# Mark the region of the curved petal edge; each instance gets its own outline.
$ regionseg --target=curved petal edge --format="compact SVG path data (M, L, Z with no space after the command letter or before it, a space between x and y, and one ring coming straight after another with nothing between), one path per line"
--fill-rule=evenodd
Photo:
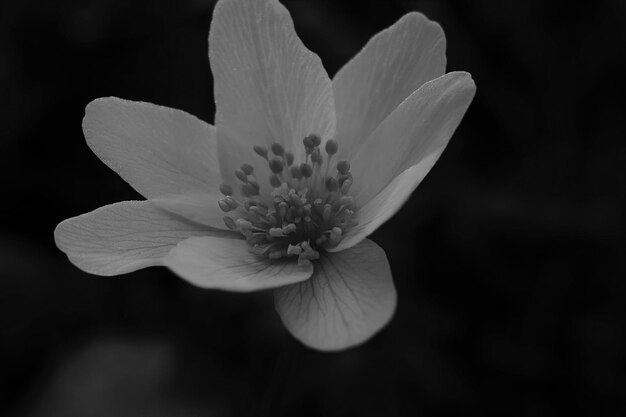
M320 260L315 263L315 271L310 279L301 283L280 288L275 291L275 306L284 324L292 335L306 345L316 349L329 351L346 349L363 343L383 328L391 319L395 311L397 297L388 261L383 249L370 240L365 240L345 251L337 253L325 253Z

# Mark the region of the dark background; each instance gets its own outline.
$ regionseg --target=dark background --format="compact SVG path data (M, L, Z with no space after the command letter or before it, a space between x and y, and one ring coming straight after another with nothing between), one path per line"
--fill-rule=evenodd
M626 2L588 2L576 7L570 2L460 1L364 1L355 5L336 1L284 1L306 46L319 54L331 76L375 34L409 11L418 10L442 24L448 39L448 70L471 71L479 91L443 157L401 211L371 237L388 253L399 295L398 311L389 326L364 346L332 355L306 349L288 335L274 311L270 293L237 294L196 289L162 268L150 268L125 276L106 278L90 276L73 267L53 243L53 228L63 219L138 195L93 155L82 138L81 121L85 105L94 98L113 95L182 109L213 122L212 78L206 53L213 0L161 1L90 0L54 2L37 0L5 2L0 6L0 336L0 416L228 416L249 415L406 416L477 415L556 416L573 414L618 416L626 414L626 267L623 256L626 200L625 86Z

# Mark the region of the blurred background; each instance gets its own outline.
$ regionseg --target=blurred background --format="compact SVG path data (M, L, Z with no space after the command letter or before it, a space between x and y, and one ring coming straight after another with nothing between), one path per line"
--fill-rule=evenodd
M626 415L626 217L626 143L624 139L626 52L626 3L618 0L588 3L574 8L571 2L455 1L284 1L305 44L319 55L331 77L376 33L414 9L441 23L447 35L448 70L469 70L478 86L477 96L443 156L403 209L371 237L388 253L399 295L398 311L389 326L365 345L342 353L326 354L304 348L287 334L273 308L271 293L237 294L196 289L160 267L112 278L93 277L73 267L54 245L52 231L59 221L113 202L141 198L89 150L80 131L84 108L94 97L117 96L182 109L212 123L215 109L207 49L207 37L214 0L150 1L92 0L55 2L32 0L2 2L0 9L0 317L0 415L7 416L395 416L496 415L501 416Z

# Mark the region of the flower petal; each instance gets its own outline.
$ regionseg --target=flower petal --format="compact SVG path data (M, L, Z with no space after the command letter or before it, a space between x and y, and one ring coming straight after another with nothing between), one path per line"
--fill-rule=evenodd
M336 137L340 143L340 158L350 159L375 128L407 97L424 83L445 74L446 61L445 52L446 45L445 36L440 26L419 13L413 12L404 16L392 26L374 36L360 52L337 73L333 80L333 86L337 116L337 130Z
M221 171L226 183L236 185L232 173L243 163L250 163L256 168L260 181L266 181L269 174L265 161L251 151L254 145L270 146L275 141L295 152L300 152L302 139L311 132L326 137L334 135L335 117L331 82L318 57L304 46L296 34L291 18L287 10L277 0L220 0L215 8L209 36L209 52L215 87L216 115ZM305 154L302 150L302 155L296 155L296 159L303 159Z
M149 201L127 201L113 204L99 208L89 213L65 220L58 225L54 233L56 245L67 255L71 262L84 271L94 274L108 276L121 274L154 265L161 265L161 259L180 241L192 236L215 234L223 235L229 232L218 232L177 217L157 208Z
M173 195L151 199L152 203L158 207L172 213L182 216L187 219L197 223L218 229L227 229L223 220L226 214L218 206L218 197L203 193L189 193L182 195Z
M110 97L93 100L87 107L83 123L83 130L88 144L97 156L146 198L183 194L187 192L200 192L218 195L218 188L221 181L217 157L215 128L191 115L181 111L148 103L131 101Z
M436 162L443 151L443 146L435 150L415 165L409 168L398 176L386 187L377 195L362 207L358 210L358 224L349 229L339 244L335 247L327 249L331 252L340 252L352 247L360 242L377 229L377 228L388 220L402 207Z
M301 267L292 259L281 261L271 261L248 252L248 245L245 240L205 236L207 237L193 237L179 243L164 259L164 264L182 278L199 287L244 292L272 288L295 283L308 279L313 271L313 266Z
M390 268L384 251L372 241L364 240L360 244L340 253L325 253L319 261L315 263L315 270L310 280L301 283L280 288L275 291L275 304L284 324L291 333L304 344L320 350L337 350L346 348L362 343L384 327L393 315L396 304L396 292L393 283Z
M404 101L379 125L362 146L354 158L351 170L355 180L352 190L358 207L362 207L375 196L399 174L432 154L443 150L460 122L474 96L476 88L470 74L463 72L453 72L426 83Z

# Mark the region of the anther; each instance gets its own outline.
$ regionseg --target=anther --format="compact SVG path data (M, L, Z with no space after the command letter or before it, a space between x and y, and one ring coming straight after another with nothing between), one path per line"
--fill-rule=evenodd
M350 163L346 160L341 160L337 165L337 170L338 170L340 174L347 175L350 170Z
M342 229L338 227L333 227L331 230L329 238L329 242L331 246L335 246L341 241L342 237Z
M294 160L294 156L292 153L288 152L284 155L287 165L290 166L293 164Z
M270 183L272 187L276 188L281 186L281 181L277 175L275 174L271 174L269 178Z
M269 235L273 237L281 237L283 236L283 232L282 228L270 228L269 231Z
M233 191L232 187L226 184L221 184L219 188L221 193L225 196L231 196L233 192Z
M314 149L311 154L311 161L319 165L322 165L323 161L323 158L321 154L318 149Z
M232 210L232 209L225 199L221 199L219 200L218 201L218 205L221 210L225 212L228 212Z
M235 174L238 179L243 182L246 183L248 182L247 175L242 170L238 169L236 171L235 169Z
M290 243L287 249L287 254L290 255L299 255L302 253L302 249L301 246L297 245L292 245Z
M278 156L282 156L285 152L285 151L284 147L280 144L278 143L274 143L271 145L271 149L274 154Z
M236 230L237 228L237 226L235 222L231 217L227 216L226 215L223 219L224 222L227 227L231 230Z
M343 186L343 183L348 180L352 180L352 175L349 171L347 174L340 174L337 176L337 180L338 180L340 186Z
M257 145L256 144L253 148L254 152L258 155L266 159L267 159L268 152L267 148Z
M230 208L233 209L237 208L239 205L239 204L233 197L229 196L227 196L227 197L223 199Z
M308 178L311 177L313 171L311 165L310 165L306 163L302 163L300 166L300 171L302 175L304 178Z
M302 174L301 170L299 166L291 166L290 171L291 175L294 179L298 180L302 178Z
M241 186L242 193L247 197L252 196L256 196L260 194L259 192L260 190L251 184L250 183L246 183Z
M236 220L236 226L241 230L250 230L252 227L252 223L244 219L240 218Z
M325 147L325 149L328 155L332 156L333 155L337 153L338 149L338 142L332 139L330 139L326 142Z
M337 191L337 190L339 187L338 181L333 177L327 177L325 185L326 185L326 189L331 192Z
M253 173L254 169L250 164L242 164L240 168L246 175L250 175Z
M257 181L253 180L248 180L248 184L257 190L257 193L260 189L260 186Z
M316 147L320 145L321 143L321 137L317 134L312 134L308 136L310 137L313 144L313 147Z
M273 157L269 162L269 166L271 170L274 174L278 174L282 173L283 169L283 163L281 159L276 157Z
M314 146L312 137L315 135L307 135L303 140L303 144L307 153L310 153L310 151Z

